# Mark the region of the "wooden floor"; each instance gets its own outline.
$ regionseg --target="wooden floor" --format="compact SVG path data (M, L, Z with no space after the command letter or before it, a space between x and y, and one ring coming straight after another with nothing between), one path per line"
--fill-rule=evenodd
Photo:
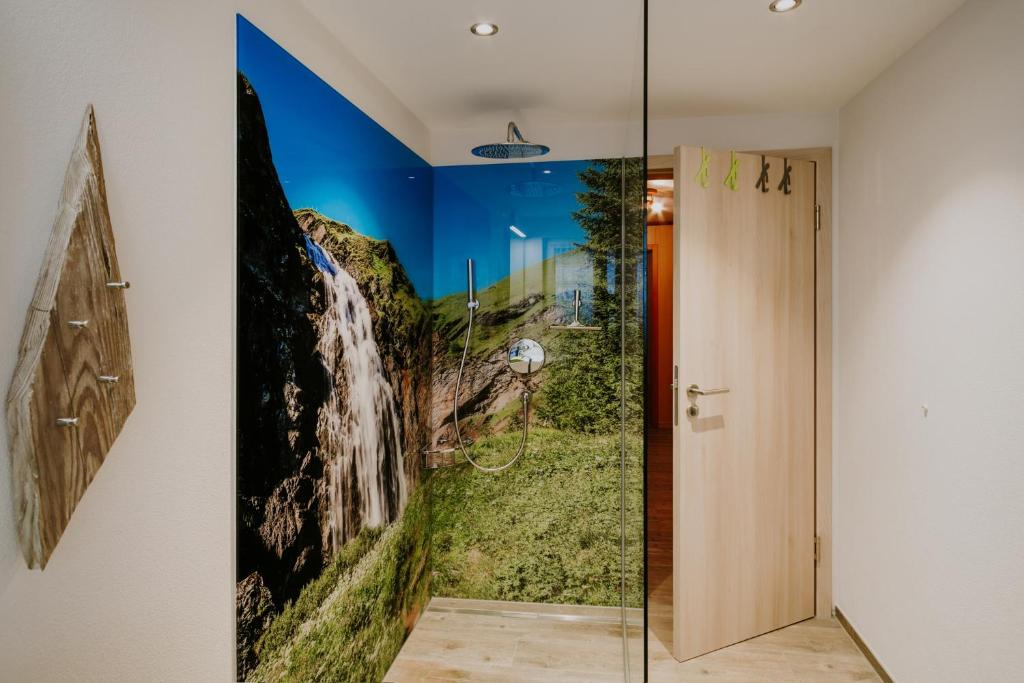
M811 619L682 663L672 658L672 441L671 429L651 429L648 435L648 669L650 683L839 683L880 681L870 664L835 620Z
M385 678L386 683L439 682L539 683L623 683L623 668L621 613L618 608L447 599L434 597ZM632 610L631 618L636 620L635 640L641 649L642 610Z
M647 521L648 549L648 622L651 640L659 640L669 652L672 645L672 605L671 582L672 556L672 430L652 428L648 430L647 467L648 514Z
M862 682L881 683L873 668L834 619L811 619L682 663L676 661L662 642L652 635L649 640L648 664L650 683L845 683Z
M385 678L386 683L484 683L624 683L619 609L503 603L435 598L428 607ZM649 682L654 683L829 683L880 682L871 667L836 621L812 619L680 664L652 629L649 633ZM643 647L635 636L631 647ZM634 671L633 681L640 681L640 671Z
M622 683L624 679L620 613L619 609L457 600L434 597L384 680L389 683L448 683L453 682L526 683ZM829 683L881 682L868 662L836 621L811 619L680 664L672 656L671 583L672 532L671 527L671 430L651 430L648 451L648 543L649 547L648 650L648 680L652 683ZM631 630L630 648L637 653L642 649L639 625ZM631 680L641 681L636 665ZM631 622L643 618L634 611Z

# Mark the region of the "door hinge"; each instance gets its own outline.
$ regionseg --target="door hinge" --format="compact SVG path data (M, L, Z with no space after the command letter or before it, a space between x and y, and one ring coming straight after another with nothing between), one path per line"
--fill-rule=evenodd
M814 561L816 566L820 565L821 557L821 537L816 535L813 542L814 554Z
M817 204L815 206L815 231L817 232L821 230L821 205Z

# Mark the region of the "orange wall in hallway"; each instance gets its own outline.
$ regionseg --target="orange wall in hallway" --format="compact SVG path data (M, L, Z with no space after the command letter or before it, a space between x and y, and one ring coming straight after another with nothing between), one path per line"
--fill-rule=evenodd
M648 316L649 348L648 387L649 413L652 425L659 427L672 427L672 398L669 384L672 380L672 281L673 274L672 253L672 225L648 225Z

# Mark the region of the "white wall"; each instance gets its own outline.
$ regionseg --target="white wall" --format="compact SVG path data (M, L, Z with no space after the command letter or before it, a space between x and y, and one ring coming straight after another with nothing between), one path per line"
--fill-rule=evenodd
M650 120L648 128L648 154L653 155L670 155L678 144L703 145L710 148L742 150L832 147L838 143L838 117L835 112L692 117ZM638 109L627 122L561 124L523 119L522 124L530 139L551 146L551 151L545 160L572 160L642 154L642 112ZM431 129L431 163L437 166L494 163L472 156L470 151L473 146L489 141L503 140L504 131L484 128L468 129Z
M1024 411L1024 64L1024 4L1018 0L972 0L840 111L840 136L835 425L835 600L896 681L906 683L1024 680Z
M423 156L429 151L427 130L296 5L268 0L177 0L173 2L3 0L0 25L0 335L0 382L4 394L14 366L21 329L54 216L65 167L87 102L95 103L111 211L122 271L133 285L127 294L139 405L77 509L45 572L26 570L14 534L5 430L0 430L0 681L227 681L234 676L232 366L234 258L235 10L241 12Z

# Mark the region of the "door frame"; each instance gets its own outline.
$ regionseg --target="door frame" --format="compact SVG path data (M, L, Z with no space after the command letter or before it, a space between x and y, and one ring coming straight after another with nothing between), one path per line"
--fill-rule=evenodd
M833 171L831 146L805 149L751 150L747 153L809 161L815 166L815 200L819 213L815 243L815 437L815 533L818 540L817 559L815 567L815 618L829 618L833 616L832 462L833 340L833 256L832 223ZM647 173L674 171L674 154L647 156ZM670 378L659 378L655 381L669 381Z

